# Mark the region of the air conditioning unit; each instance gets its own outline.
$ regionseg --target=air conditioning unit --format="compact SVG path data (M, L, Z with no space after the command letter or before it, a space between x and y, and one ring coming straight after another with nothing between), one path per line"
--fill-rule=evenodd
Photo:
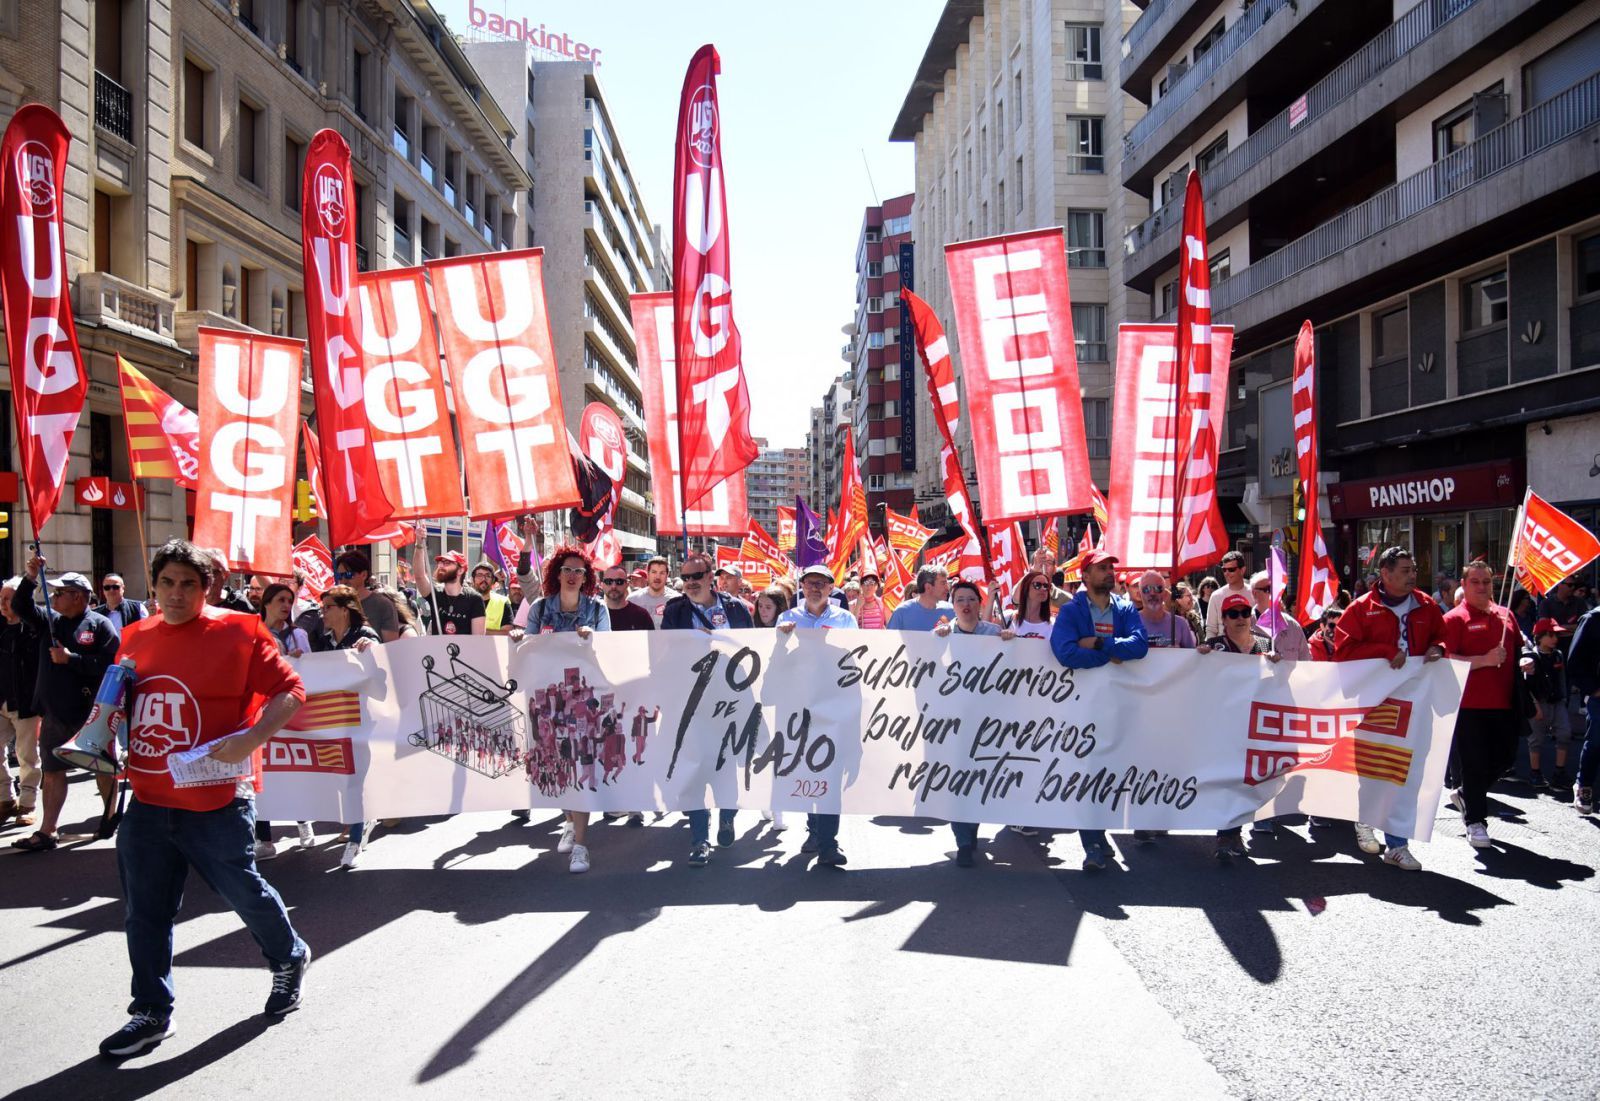
M1239 506L1242 513L1258 530L1266 531L1271 529L1271 506L1261 498L1259 482L1251 481L1246 484Z

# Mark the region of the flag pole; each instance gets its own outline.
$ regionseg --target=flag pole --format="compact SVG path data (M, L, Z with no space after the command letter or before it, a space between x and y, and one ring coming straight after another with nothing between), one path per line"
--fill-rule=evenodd
M145 518L141 503L141 488L137 479L130 479L132 487L134 509L136 517L136 523L143 560L144 584L150 597L154 596L149 575L151 560L145 527ZM174 489L179 488L174 482Z
M1517 513L1510 542L1506 570L1502 583L1500 604L1505 605L1509 595L1510 587L1520 560L1520 539L1531 490L1531 483L1525 487L1524 496Z

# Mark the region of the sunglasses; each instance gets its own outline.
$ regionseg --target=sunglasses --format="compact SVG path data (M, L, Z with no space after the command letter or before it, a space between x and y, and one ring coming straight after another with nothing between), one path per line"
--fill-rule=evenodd
M1227 573L1234 573L1242 571L1242 567L1237 566L1222 566L1222 572Z
M1141 586L1141 592L1147 595L1157 595L1167 591L1165 586Z
M103 584L103 590L112 591L120 591L124 587L120 584Z
M626 584L626 578L616 579L604 578L600 582L604 585L622 585Z
M1222 613L1224 618L1229 619L1249 619L1252 613L1248 609L1234 608L1226 611Z
M1030 585L1030 590L1041 591L1047 591L1052 587L1048 582L1036 581Z
M562 566L559 571L564 575L583 575L587 573L586 567L580 566Z
M695 582L703 580L707 575L707 571L702 570L694 572L684 572L679 575L682 581L691 582Z
M354 572L346 570L336 570L334 574L336 579L342 581L352 579L354 576Z
M1270 587L1266 587L1254 587L1252 591L1256 593L1269 594L1271 593Z

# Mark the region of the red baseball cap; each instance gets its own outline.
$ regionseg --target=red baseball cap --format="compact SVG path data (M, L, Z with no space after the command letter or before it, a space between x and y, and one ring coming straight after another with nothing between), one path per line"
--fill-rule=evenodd
M465 555L458 551L446 551L448 552L435 557L435 564L447 562L452 563L464 570L467 564Z
M1248 609L1254 609L1254 601L1243 593L1230 592L1222 600L1221 609L1225 612L1231 608L1240 607Z
M1080 567L1102 563L1115 565L1120 561L1118 557L1098 548L1094 548L1081 554Z
M1561 634L1565 629L1552 618L1547 617L1537 620L1532 629L1532 637L1536 639L1543 634Z

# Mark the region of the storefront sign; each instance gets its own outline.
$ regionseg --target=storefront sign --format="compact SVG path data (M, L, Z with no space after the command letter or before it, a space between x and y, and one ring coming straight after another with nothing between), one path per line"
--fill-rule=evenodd
M1519 503L1524 485L1522 463L1514 459L1457 468L1417 472L1376 479L1340 482L1328 489L1333 518L1342 519L1423 514L1487 507L1513 507Z

